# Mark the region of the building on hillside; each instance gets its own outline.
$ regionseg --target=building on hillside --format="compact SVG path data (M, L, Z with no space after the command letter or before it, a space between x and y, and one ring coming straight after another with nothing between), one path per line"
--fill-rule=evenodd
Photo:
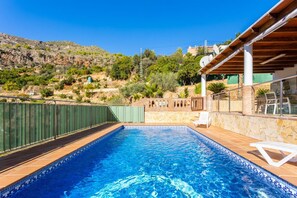
M194 56L196 56L200 51L201 53L204 52L204 47L206 46L193 46L195 47L189 46L187 50L187 53L189 53L193 55ZM207 46L206 53L206 54L211 53L213 53L213 46Z

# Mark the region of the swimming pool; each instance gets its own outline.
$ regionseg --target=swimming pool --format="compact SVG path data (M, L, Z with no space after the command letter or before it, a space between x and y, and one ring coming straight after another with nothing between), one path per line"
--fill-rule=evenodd
M227 149L189 128L181 126L168 127L132 126L126 126L94 142L24 180L13 186L1 192L3 197L101 197L297 197L296 187L291 185L245 160Z

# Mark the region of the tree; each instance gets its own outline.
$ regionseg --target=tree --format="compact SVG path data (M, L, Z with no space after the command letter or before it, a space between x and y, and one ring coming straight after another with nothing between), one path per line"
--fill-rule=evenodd
M200 47L200 45L196 50L196 56L205 55L205 52L204 47Z
M139 73L140 67L139 69L140 63L140 56L138 55L134 55L132 59L133 59L133 63L134 71L137 73Z
M194 83L196 83L200 81L200 77L198 73L199 69L201 68L199 63L202 56L192 56L191 54L187 53L184 59L184 64L182 64L179 71L178 72L178 82L183 85L190 85Z
M131 73L133 70L133 63L131 58L127 56L121 55L120 54L117 58L116 62L112 65L112 70L111 68L110 74L111 78L115 80L126 80L130 77Z
M159 57L155 63L148 68L148 76L154 73L166 73L171 72L175 73L179 70L180 66L177 59L173 56L161 56L163 57Z
M168 91L175 91L177 86L178 86L177 80L177 75L171 72L167 73L158 73L151 75L150 79L150 83L158 85L158 88L162 90L163 92Z
M176 52L175 53L171 55L172 59L176 61L178 64L182 64L184 59L183 58L183 53L181 48L178 48Z
M153 61L157 60L157 57L154 51L149 49L145 49L144 53L143 54L143 58L147 58Z

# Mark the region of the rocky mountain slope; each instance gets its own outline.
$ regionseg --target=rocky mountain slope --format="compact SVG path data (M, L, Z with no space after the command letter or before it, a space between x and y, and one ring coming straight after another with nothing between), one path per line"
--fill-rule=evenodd
M1 33L0 34L0 69L24 67L37 67L49 63L56 66L83 66L87 67L94 66L98 66L103 67L111 65L114 61L114 55L111 54L103 50L98 47L92 46L82 46L72 42L62 41L47 42L31 40L26 39Z

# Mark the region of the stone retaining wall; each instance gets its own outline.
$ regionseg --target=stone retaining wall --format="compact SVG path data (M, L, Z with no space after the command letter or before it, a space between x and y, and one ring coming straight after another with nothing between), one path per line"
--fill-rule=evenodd
M192 123L195 119L199 119L195 116L199 116L199 112L176 112L168 111L165 111L161 112L145 112L145 123Z
M261 140L272 141L277 141L290 143L297 144L297 119L273 118L254 116L245 116L238 114L229 114L225 113L211 112L212 120L212 125L228 130L247 136Z

